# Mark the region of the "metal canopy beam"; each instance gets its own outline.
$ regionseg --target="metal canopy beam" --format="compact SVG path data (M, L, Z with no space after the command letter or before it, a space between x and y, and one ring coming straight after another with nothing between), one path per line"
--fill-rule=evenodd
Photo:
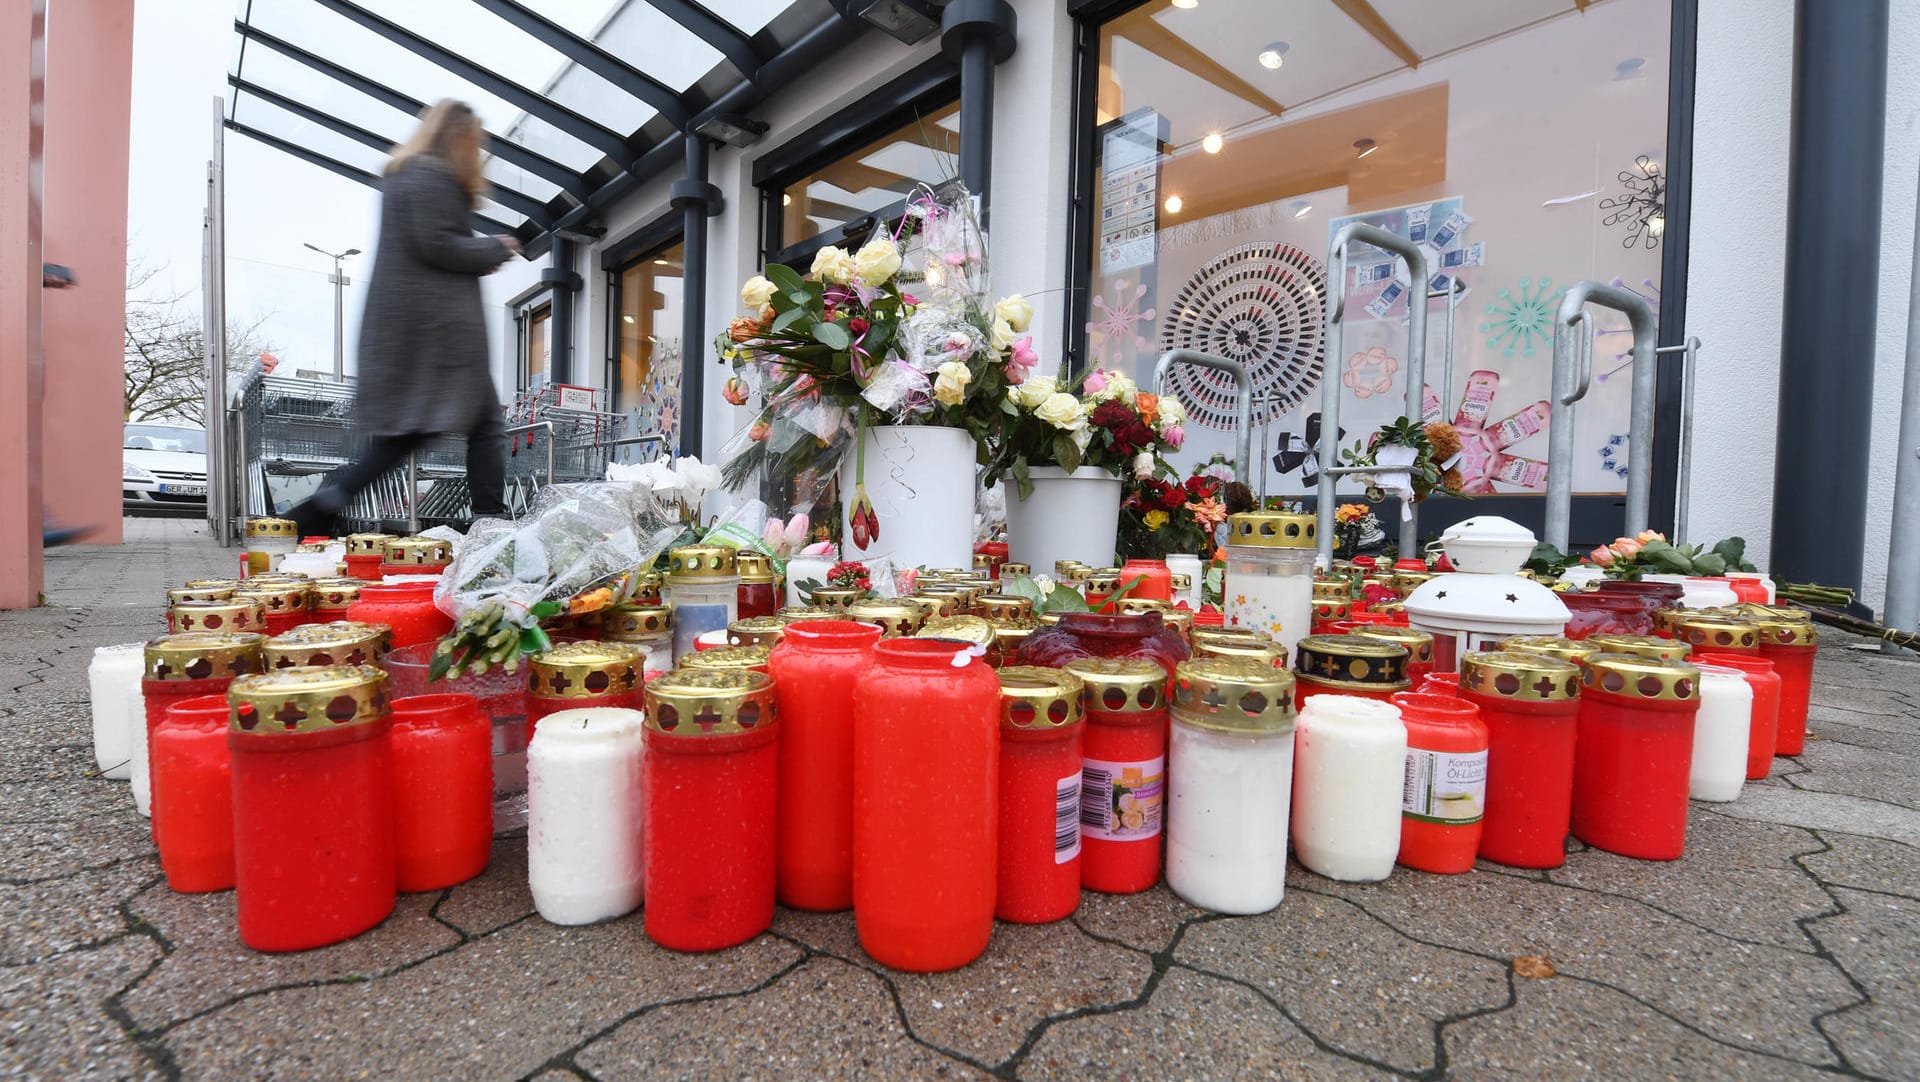
M235 28L242 36L413 118L417 118L427 107L426 103L391 89L360 74L236 19ZM578 201L583 201L591 188L580 174L563 164L490 131L488 150L496 157L560 186Z
M261 100L383 153L390 151L394 143L386 137L313 109L303 104L230 74L228 81L230 85ZM551 219L551 214L544 202L517 190L490 181L488 198L526 216L535 224L543 228Z
M381 186L380 178L364 170L346 164L240 122L229 120L224 125L231 130L340 176L378 190ZM476 211L472 216L474 221L493 232L518 235L518 227L510 226Z
M319 4L410 51L565 132L569 135L618 159L624 159L630 152L626 137L530 89L510 80L347 0L314 0Z
M695 34L722 53L730 64L750 81L757 81L758 71L765 59L754 48L750 38L694 0L648 0L650 5Z
M475 0L479 4L523 32L553 48L578 65L601 76L614 85L653 107L678 127L683 126L690 113L677 91L621 59L594 42L580 37L557 23L513 0Z

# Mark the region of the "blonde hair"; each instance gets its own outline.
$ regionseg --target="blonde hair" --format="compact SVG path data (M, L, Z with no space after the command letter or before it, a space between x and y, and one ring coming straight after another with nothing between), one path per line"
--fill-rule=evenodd
M406 141L395 147L384 171L384 175L392 176L414 158L423 155L438 157L450 167L457 182L477 201L487 191L488 185L482 173L481 153L488 138L477 114L466 103L451 99L443 99L430 106L421 114L419 126Z

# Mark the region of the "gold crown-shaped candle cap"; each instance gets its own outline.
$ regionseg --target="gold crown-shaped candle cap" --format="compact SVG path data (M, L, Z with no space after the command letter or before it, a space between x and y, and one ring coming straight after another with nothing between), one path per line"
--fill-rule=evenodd
M996 566L997 562L994 556L989 553L974 553L972 560L972 567L975 572L990 571Z
M1462 689L1507 700L1530 702L1561 702L1578 700L1582 669L1577 662L1543 654L1506 650L1468 653L1461 659L1459 684Z
M1000 577L1003 581L1016 576L1031 576L1032 572L1031 565L1024 563L1008 561L1000 565Z
M632 603L657 605L661 603L664 579L659 571L634 572L634 585L632 594L627 600Z
M1753 618L1760 647L1764 649L1789 648L1811 648L1817 646L1817 634L1812 620L1798 618L1794 616L1758 616Z
M736 568L741 582L749 584L769 584L777 581L772 558L763 553L752 551L740 551L736 557Z
M238 584L233 584L198 587L181 587L169 589L167 593L169 606L188 601L217 601L231 598Z
M1198 657L1178 663L1172 683L1172 713L1181 722L1216 731L1238 734L1280 734L1290 732L1295 722L1294 675L1256 659L1236 657Z
M1251 660L1272 666L1284 668L1286 663L1284 650L1277 642L1245 639L1200 638L1196 636L1192 646L1194 657L1226 658Z
M1175 607L1172 603L1164 600L1126 596L1117 601L1117 611L1124 614L1132 614L1148 612L1157 612L1164 616Z
M1058 611L1042 612L1036 618L1039 623L1043 626L1054 626L1061 623L1064 613Z
M310 606L312 593L311 582L303 580L297 583L282 581L263 582L251 580L235 591L234 597L255 600L267 615L306 612Z
M1118 571L1110 570L1097 570L1090 573L1082 580L1087 595L1103 595L1110 594L1119 589L1121 584L1121 577Z
M1601 652L1597 645L1591 645L1585 640L1578 641L1558 636L1514 636L1500 641L1497 648L1501 651L1530 653L1577 663Z
M1055 577L1061 581L1070 582L1080 582L1092 574L1093 570L1090 566L1078 561L1062 560L1055 563Z
M1035 609L1032 599L1013 595L997 594L988 594L981 597L976 606L981 616L991 620L1016 619L1030 617Z
M1351 598L1329 599L1315 598L1313 602L1312 609L1314 618L1322 620L1341 620L1350 615L1354 607L1354 602Z
M908 599L922 608L928 620L951 618L963 614L966 607L966 599L964 594L933 590L923 587Z
M247 538L264 538L298 540L298 526L293 520L273 517L248 518L245 529Z
M766 670L772 649L765 645L744 645L717 648L697 652L684 658L681 667L689 669L737 670Z
M783 637L787 621L777 616L762 616L735 620L728 625L730 644L738 646L765 646L770 648Z
M915 637L963 642L980 646L988 646L996 641L996 624L982 617L967 615L929 618L913 633Z
M1691 644L1683 640L1622 633L1599 633L1590 636L1584 641L1595 646L1600 653L1621 654L1669 660L1686 660L1693 649Z
M641 684L645 651L630 644L605 641L580 641L560 644L530 657L527 693L538 698L555 699L592 698L631 692Z
M383 559L386 564L416 567L446 567L452 562L452 548L449 542L437 539L421 537L397 538L387 543L384 549Z
M1071 662L1064 668L1085 684L1087 710L1107 713L1149 713L1167 709L1167 673L1157 662L1137 658L1081 658Z
M324 553L332 542L326 541L303 541L296 545L295 551L299 553Z
M716 581L737 578L737 550L724 545L694 545L671 549L668 554L667 582Z
M1406 609L1404 601L1389 601L1373 605L1370 611L1377 613L1390 614L1397 614L1404 613Z
M1413 628L1381 625L1369 625L1354 629L1353 635L1396 643L1406 648L1409 655L1408 660L1410 664L1429 664L1433 661L1434 639L1431 633Z
M851 603L847 608L847 615L850 620L881 626L884 639L913 635L925 621L925 612L920 606L897 599L868 598Z
M645 726L650 731L677 736L720 737L764 730L777 722L773 680L764 673L748 669L699 669L681 668L653 680L645 688L646 711Z
M1001 689L1001 723L1003 730L1023 732L1065 729L1084 720L1084 685L1080 678L1064 670L1035 666L1005 666L997 671Z
M785 606L776 611L776 617L789 623L808 620L840 620L845 618L842 611L823 606Z
M349 621L302 625L268 639L263 646L264 666L267 671L296 667L347 665L377 665L391 646L391 629L383 624Z
M1190 643L1195 624L1195 615L1192 610L1177 606L1172 606L1161 611L1163 624L1173 628L1182 638Z
M669 634L672 630L672 606L668 604L627 602L605 609L600 616L602 635L607 640L625 642L647 642Z
M1316 580L1312 586L1312 599L1317 602L1322 601L1336 602L1349 600L1353 597L1351 585L1343 579L1337 580Z
M844 614L856 602L866 598L870 592L857 587L845 587L823 586L812 590L807 596L811 607L832 609Z
M1371 690L1408 686L1410 681L1405 671L1409 653L1406 647L1395 642L1338 634L1304 636L1296 645L1296 662L1294 670L1298 678L1319 686Z
M144 646L143 677L160 681L181 681L235 677L260 671L262 666L262 649L266 636L257 633L214 631L195 631L164 635L148 641Z
M1317 547L1317 519L1312 515L1283 512L1253 511L1230 515L1228 519L1228 546L1311 549Z
M1751 622L1727 617L1689 613L1674 620L1672 624L1673 638L1689 643L1696 650L1731 650L1748 651L1757 649L1759 642L1758 628Z
M375 555L384 556L387 544L400 539L395 535L380 533L358 533L349 535L346 539L346 554L360 556Z
M317 612L338 612L350 607L359 597L365 582L359 579L335 577L315 580L311 585L310 608Z
M258 600L250 597L234 596L219 600L195 600L181 601L170 606L168 613L169 630L173 632L261 632L265 625L265 610Z
M235 579L211 578L190 580L182 585L187 589L225 589L229 591L239 587L243 580Z
M1638 657L1632 655L1600 653L1587 660L1582 666L1582 693L1588 695L1602 692L1639 702L1688 702L1698 700L1699 669L1687 662Z
M1693 611L1673 606L1667 606L1651 610L1650 616L1653 626L1657 629L1671 634L1675 623L1679 620L1693 615Z
M290 667L236 678L228 691L231 731L267 736L304 734L372 725L390 717L389 678L381 669L368 665Z
M1400 597L1404 598L1411 594L1417 587L1435 577L1432 573L1422 572L1396 572L1391 577L1391 586Z
M1203 642L1220 642L1241 645L1257 645L1278 646L1271 636L1254 628L1231 626L1196 626L1193 631L1193 640L1196 645Z
M971 569L953 568L939 568L926 570L922 575L922 579L932 582L960 580L974 577L974 573Z

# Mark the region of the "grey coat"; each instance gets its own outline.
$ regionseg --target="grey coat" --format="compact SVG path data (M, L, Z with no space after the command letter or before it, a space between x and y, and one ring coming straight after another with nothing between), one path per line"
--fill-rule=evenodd
M363 436L387 436L420 433L470 433L499 415L500 405L492 382L479 279L513 255L500 239L473 235L470 198L442 159L422 154L385 179L379 239L359 339L356 425Z

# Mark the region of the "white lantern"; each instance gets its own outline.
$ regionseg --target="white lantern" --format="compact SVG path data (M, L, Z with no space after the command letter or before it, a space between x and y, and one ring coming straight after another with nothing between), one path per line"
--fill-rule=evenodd
M1516 635L1561 635L1571 615L1556 593L1520 573L1537 542L1533 534L1518 524L1501 517L1479 516L1458 523L1441 536L1442 547L1455 571L1429 579L1404 600L1411 626L1433 634L1435 672L1457 671L1459 658L1469 652L1494 649L1499 641Z

